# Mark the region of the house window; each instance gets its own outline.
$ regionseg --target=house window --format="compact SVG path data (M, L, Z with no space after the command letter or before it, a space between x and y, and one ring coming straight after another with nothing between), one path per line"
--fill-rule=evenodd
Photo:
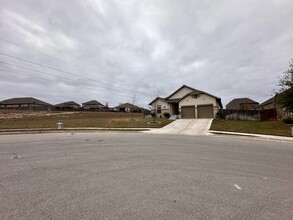
M193 95L192 94L192 98L196 99L200 96L197 94Z
M157 113L161 113L161 105L157 105Z

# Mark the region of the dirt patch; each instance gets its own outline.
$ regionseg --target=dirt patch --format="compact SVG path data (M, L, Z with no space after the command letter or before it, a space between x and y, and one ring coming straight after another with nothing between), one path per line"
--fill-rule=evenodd
M46 117L58 115L70 115L78 113L79 112L52 112L38 111L40 112L32 111L0 111L0 119L16 119L28 117Z

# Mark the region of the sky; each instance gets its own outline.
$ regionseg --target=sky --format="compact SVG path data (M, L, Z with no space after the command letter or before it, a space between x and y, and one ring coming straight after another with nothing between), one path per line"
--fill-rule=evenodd
M234 98L247 97L261 103L272 96L277 88L278 79L289 66L289 62L293 57L293 0L287 0L179 0L32 0L0 0L0 100L16 97L34 97L53 104L72 100L81 103L91 100L97 100L112 107L127 101L146 108L157 93L164 98L184 84L220 97L224 106Z

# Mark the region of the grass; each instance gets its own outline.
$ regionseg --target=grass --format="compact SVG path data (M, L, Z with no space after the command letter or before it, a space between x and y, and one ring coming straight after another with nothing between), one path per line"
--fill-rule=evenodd
M0 129L12 129L35 128L57 128L57 124L58 120L62 120L64 128L88 127L109 128L159 128L164 126L170 123L172 121L165 119L155 119L161 122L160 124L148 124L148 122L154 119L150 118L146 118L140 113L133 113L133 115L130 113L103 112L79 112L74 114L55 115L47 116L42 115L32 116L25 116L22 118L12 118L0 119Z
M245 133L264 134L269 135L288 136L291 136L291 131L292 125L287 125L281 121L251 121L229 120L213 120L212 127L209 129L219 131L240 132Z

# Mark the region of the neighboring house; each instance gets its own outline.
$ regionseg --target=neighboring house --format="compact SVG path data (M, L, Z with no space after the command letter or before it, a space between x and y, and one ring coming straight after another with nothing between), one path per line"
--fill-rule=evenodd
M70 102L66 102L58 104L54 106L55 110L68 111L70 111L79 110L81 106L79 106L81 105L73 101L68 101Z
M278 95L274 95L276 96L272 97L259 105L259 106L256 107L255 110L271 110L276 109L277 119L284 119L284 118L289 116L290 115L288 111L280 106L277 102Z
M124 112L137 112L141 113L144 112L144 109L138 106L128 103L125 103L121 104L117 105L119 106L114 107L115 111Z
M251 99L247 98L236 98L238 99L234 99L231 101L226 105L226 109L233 110L254 110L259 104L259 103Z
M175 115L182 118L214 118L219 110L222 106L221 100L219 97L215 96L203 91L201 91L185 85L183 85L178 89L167 97L166 98L158 97L148 104L152 106L152 112L156 111L157 116L161 117L164 113L168 113L171 115Z
M95 100L93 100L88 102L82 103L82 108L85 110L89 110L93 111L100 110L104 108L104 105L99 102Z
M48 111L52 110L52 105L43 101L37 99L32 97L24 97L20 98L15 98L4 100L0 102L0 107L1 109L16 110L37 110Z

